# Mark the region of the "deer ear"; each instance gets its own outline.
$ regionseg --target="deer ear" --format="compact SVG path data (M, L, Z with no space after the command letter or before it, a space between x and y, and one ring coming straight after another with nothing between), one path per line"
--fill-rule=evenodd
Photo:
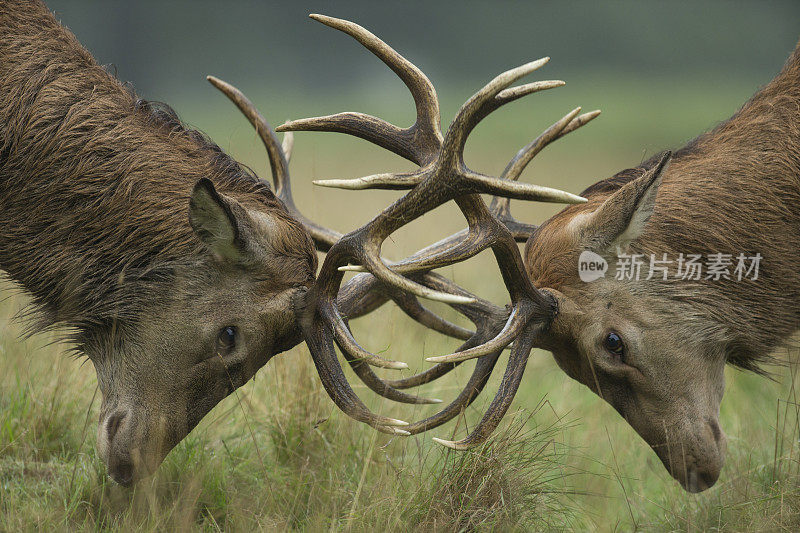
M643 233L647 223L655 208L657 194L661 181L661 177L671 158L671 152L667 151L661 155L656 165L649 169L640 177L624 185L610 197L592 214L581 232L589 247L598 249L610 247L624 248Z
M241 260L245 250L245 244L242 230L248 216L244 208L235 200L218 193L210 180L202 178L194 186L189 204L189 222L195 233L201 240L214 254L223 259L234 261Z

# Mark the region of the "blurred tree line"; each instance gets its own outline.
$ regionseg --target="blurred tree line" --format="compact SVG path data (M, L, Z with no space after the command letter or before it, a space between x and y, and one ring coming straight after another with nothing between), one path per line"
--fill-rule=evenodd
M432 75L434 82L477 86L498 71L547 54L553 58L545 77L573 79L582 73L674 79L690 76L719 80L738 75L769 80L780 67L800 36L800 2L793 0L762 2L722 1L678 1L666 2L627 0L614 2L578 1L457 1L406 0L402 2L346 1L316 1L104 0L50 0L46 3L103 64L113 64L122 80L131 80L142 95L157 99L207 88L203 77L210 72L240 85L279 91L300 91L313 98L333 92L356 92L389 81L392 75L349 39L306 18L307 13L318 12L356 21L373 31Z

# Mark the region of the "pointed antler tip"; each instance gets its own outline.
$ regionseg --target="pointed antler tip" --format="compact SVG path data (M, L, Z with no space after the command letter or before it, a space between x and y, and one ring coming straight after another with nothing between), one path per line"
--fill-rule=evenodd
M363 179L358 178L356 179L341 179L319 180L312 180L312 183L317 186L332 188L335 188L351 190L359 190L367 188L367 183L363 181Z
M456 442L438 438L434 437L431 439L436 443L451 449L458 450L459 448Z
M549 62L549 57L544 57L539 59L532 61L522 65L518 68L524 71L526 74L537 70Z
M570 197L565 203L577 204L581 204L589 202L588 201L588 199L584 197L576 195L571 195L571 199Z
M219 78L215 76L211 75L207 75L206 80L213 85L218 88L228 85L226 82Z
M545 65L550 61L550 57L546 56L528 63L528 65L535 69L537 69Z
M307 16L312 19L327 25L331 22L334 22L340 20L333 17L315 13L312 13Z
M367 272L367 270L364 266L360 265L347 264L349 265L344 265L337 268L338 271L343 272Z
M434 301L451 304L470 304L475 302L474 298L458 295L436 291L431 291L431 293L419 296L421 296Z
M437 363L452 363L459 362L465 360L465 358L461 357L461 352L445 355L429 357L425 359L426 362ZM471 356L467 358L472 358Z

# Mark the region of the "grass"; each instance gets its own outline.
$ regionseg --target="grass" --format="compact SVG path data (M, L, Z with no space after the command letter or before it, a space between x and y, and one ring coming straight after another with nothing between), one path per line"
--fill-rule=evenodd
M557 441L558 425L538 427L531 416L514 416L489 444L468 453L449 452L422 439L391 439L361 427L331 408L330 402L317 384L315 372L304 349L296 349L275 361L258 379L221 404L168 458L155 477L128 491L109 482L92 446L97 401L87 405L96 384L89 369L76 360L63 359L54 373L41 348L31 357L34 341L12 340L3 344L3 429L0 447L0 475L2 527L11 530L43 529L188 529L193 528L248 530L254 528L343 529L348 530L401 529L410 522L432 530L524 527L550 528L575 518L559 496L567 494L565 450Z
M22 325L11 320L26 299L3 284L0 319L0 530L273 530L277 529L362 531L415 529L440 531L509 530L797 531L800 526L800 451L798 447L797 350L780 355L789 365L774 368L775 381L729 369L720 422L729 436L728 462L716 487L698 496L685 493L667 474L654 454L612 409L560 371L547 353L534 352L513 409L493 440L475 451L454 453L432 443L429 437L461 435L479 419L499 381L496 375L464 417L426 435L391 439L347 418L335 408L322 390L306 349L302 345L272 360L252 381L216 407L170 455L154 477L129 490L110 483L93 447L99 401L92 364L63 355L67 348L47 334L21 339ZM603 93L602 105L608 116L555 145L534 164L524 179L575 191L662 148L676 146L731 113L755 89L747 84L698 84L681 90L656 82L631 83ZM352 140L322 135L298 135L293 168L297 201L313 217L342 231L356 227L395 197L396 193L311 190L309 177L355 176L405 165L396 158ZM545 96L528 121L506 112L478 129L469 146L468 161L487 171L499 170L514 151L588 92ZM423 330L390 307L353 324L356 335L369 348L407 361L413 370L425 368L424 356L449 351L455 344ZM224 104L201 111L188 96L180 112L264 176L266 164L248 125ZM450 205L399 232L386 246L387 256L398 257L461 227L462 217ZM358 108L404 122L409 109L383 109L375 102L340 96L303 110L298 100L252 96L256 102L267 101L265 116L278 118ZM504 294L492 259L485 254L444 272L484 297L502 303ZM394 406L355 386L371 408L384 414L416 419L431 413L431 407ZM425 395L452 399L470 368L423 389ZM516 203L514 212L523 220L537 222L556 208ZM447 118L464 94L444 99ZM590 86L614 88L599 77Z

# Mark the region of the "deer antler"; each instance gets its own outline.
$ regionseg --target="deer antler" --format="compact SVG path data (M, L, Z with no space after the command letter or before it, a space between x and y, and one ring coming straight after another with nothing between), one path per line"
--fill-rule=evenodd
M312 18L352 36L377 56L402 79L414 97L418 120L405 130L370 115L348 113L288 122L276 130L336 131L364 138L420 165L417 172L383 174L350 180L327 180L316 184L354 189L380 188L412 190L361 228L334 241L335 234L312 223L296 211L289 192L285 156L272 153L281 147L268 125L242 94L222 81L210 80L235 102L255 126L267 148L280 198L310 230L320 248L328 251L317 280L297 307L297 315L325 389L342 411L387 433L414 434L435 427L456 416L476 397L488 379L501 351L515 340L501 387L479 426L464 440L456 443L436 440L459 449L482 441L491 433L510 405L520 381L535 335L548 323L555 310L551 297L535 289L527 276L515 241L527 239L534 227L517 222L510 216L508 198L577 203L584 199L559 190L515 182L527 164L544 146L593 119L599 112L578 115L580 109L573 110L518 153L498 179L471 171L463 162L463 150L468 135L481 119L501 106L533 92L563 85L560 81L537 82L509 89L513 82L546 64L547 58L510 70L495 78L463 105L445 136L441 135L437 94L425 74L370 32L351 22L312 14ZM400 369L402 363L388 362L361 348L351 334L346 319L360 316L382 304L387 295L411 316L428 327L467 341L458 352L438 359L443 362L426 371L406 379L386 382L377 377L366 364ZM379 394L400 401L425 401L397 390L426 383L445 374L464 359L480 357L468 384L456 400L435 415L411 425L371 413L352 391L341 370L332 344L336 342L359 377ZM398 228L453 199L467 218L468 228L399 262L386 265L379 255L382 242ZM479 299L429 270L466 260L489 247L493 250L511 298L511 312ZM416 297L444 301L466 316L477 326L475 334L450 323L422 307ZM343 271L367 270L340 288ZM477 194L495 194L491 212ZM385 293L382 297L375 296L375 288Z
M293 144L293 137L290 133L285 136L283 146L278 140L272 128L253 104L241 91L232 85L213 76L207 76L207 80L229 98L239 109L253 126L267 151L273 177L274 191L276 195L283 203L292 216L301 222L311 236L318 250L326 251L341 238L342 234L318 225L303 215L295 205L292 195L288 165Z

